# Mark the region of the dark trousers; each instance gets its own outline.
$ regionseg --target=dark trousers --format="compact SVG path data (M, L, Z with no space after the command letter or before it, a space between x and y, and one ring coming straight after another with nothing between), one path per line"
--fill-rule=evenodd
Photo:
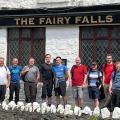
M6 85L0 85L0 102L4 101L6 92Z
M36 101L37 87L36 83L32 82L24 82L24 87L25 95L25 99L26 103L35 102Z
M13 95L15 91L15 102L16 104L19 100L19 94L20 88L20 84L18 83L14 84L16 83L11 83L9 89L10 91L9 102L13 100Z
M112 106L114 110L114 107L120 107L120 90L113 90L112 97Z

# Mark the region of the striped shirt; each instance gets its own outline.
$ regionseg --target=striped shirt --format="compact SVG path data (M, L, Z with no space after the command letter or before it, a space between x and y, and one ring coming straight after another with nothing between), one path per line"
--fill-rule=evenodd
M89 85L92 86L97 86L97 84L96 84L99 79L99 77L102 77L102 73L99 71L98 70L96 71L91 70L91 72L90 70L88 74L89 80Z

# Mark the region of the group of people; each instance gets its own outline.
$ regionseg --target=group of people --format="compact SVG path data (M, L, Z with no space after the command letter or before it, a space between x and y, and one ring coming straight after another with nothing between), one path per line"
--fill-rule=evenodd
M35 65L35 61L34 57L29 59L29 64L23 67L19 65L19 62L17 58L13 58L12 60L12 64L8 67L4 65L4 58L0 58L0 102L4 101L6 92L6 88L10 87L9 88L10 93L9 96L9 102L13 100L13 95L15 92L15 101L16 105L19 100L20 84L20 82L21 78L24 82L25 102L27 103L34 102L36 101L37 87L40 86L42 87L42 93L41 97L43 101L47 101L47 103L50 107L51 103L53 90L54 88L56 99L56 106L58 106L61 102L61 95L64 105L68 104L67 103L66 88L66 81L69 80L69 84L71 87L73 96L75 100L75 105L81 108L83 107L84 95L84 91L82 90L86 87L88 87L89 98L93 100L93 106L95 107L99 107L99 100L101 92L100 90L103 86L104 90L105 96L105 102L104 107L109 107L112 102L112 107L120 107L120 60L113 64L112 55L107 53L105 65L104 63L102 66L102 70L98 70L98 65L96 61L93 61L90 67L88 67L82 64L81 61L80 57L75 58L75 62L70 71L66 66L62 64L62 60L60 56L56 57L55 59L55 63L54 65L51 61L51 55L46 53L45 57L45 61L40 67L40 71L39 68Z

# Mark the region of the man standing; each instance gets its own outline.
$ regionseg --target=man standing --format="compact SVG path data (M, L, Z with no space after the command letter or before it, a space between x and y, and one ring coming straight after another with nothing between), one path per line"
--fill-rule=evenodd
M21 74L22 74L23 77L24 75L24 88L26 100L27 103L34 102L36 101L37 85L37 84L39 81L40 75L38 67L34 65L35 63L35 59L34 58L30 58L29 61L29 65L25 66L23 69Z
M67 103L66 90L66 82L68 79L69 75L67 67L64 65L62 65L62 60L60 56L58 56L57 58L56 56L55 66L53 66L52 70L53 70L55 82L54 80L55 87L54 85L55 89L55 93L57 105L57 107L60 103L60 94L62 96L64 104L64 107Z
M6 88L8 88L10 84L10 72L8 68L4 65L4 58L1 57L0 60L0 104L3 100L4 102L6 92Z
M103 75L103 83L105 95L106 99L104 107L110 107L111 95L109 92L109 87L112 73L115 69L115 65L113 64L112 55L111 54L107 54L106 59L106 65L105 63L102 67Z
M71 70L71 77L72 81L73 95L75 99L75 102L76 106L81 107L82 109L83 103L83 88L86 84L87 73L87 69L85 65L81 64L81 60L80 57L77 57L75 60L76 64L74 65L73 66Z
M13 100L13 95L15 91L15 101L16 105L19 100L20 83L20 77L22 69L22 66L19 66L18 63L18 59L17 58L13 58L12 63L11 67L10 65L9 68L11 75L11 77L9 89L10 91L9 102Z
M112 74L111 80L110 83L109 89L110 95L112 92L112 106L113 104L112 108L113 106L112 111L114 108L115 107L120 107L120 61L116 62L116 69Z
M42 91L42 96L41 96L43 101L46 100L46 93L47 95L48 103L49 107L51 105L51 101L53 86L53 74L52 70L51 55L50 54L46 54L45 57L45 64L44 62L41 66L41 79L43 84Z

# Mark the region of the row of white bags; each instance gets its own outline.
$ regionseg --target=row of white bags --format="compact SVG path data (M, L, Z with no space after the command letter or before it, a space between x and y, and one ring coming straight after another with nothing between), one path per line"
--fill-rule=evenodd
M110 116L110 111L106 108L104 108L100 110L100 109L101 108L97 107L93 109L95 110L91 111L90 107L86 106L83 110L79 107L75 106L73 109L72 106L68 104L66 106L65 104L65 109L63 105L60 104L56 109L56 106L52 104L51 106L47 106L47 103L46 102L39 104L38 102L28 103L26 104L20 101L17 104L17 106L14 101L11 101L11 102L7 104L7 102L5 101L3 101L1 107L2 105L2 109L7 110L13 110L18 109L22 111L35 112L37 112L43 114L47 112L54 113L59 112L60 114L69 115L74 115L81 116L83 114L87 114L91 116L93 115L94 116L100 116L104 119L105 118L109 118ZM112 114L112 118L116 119L120 119L120 108L116 107L115 107L113 112Z

